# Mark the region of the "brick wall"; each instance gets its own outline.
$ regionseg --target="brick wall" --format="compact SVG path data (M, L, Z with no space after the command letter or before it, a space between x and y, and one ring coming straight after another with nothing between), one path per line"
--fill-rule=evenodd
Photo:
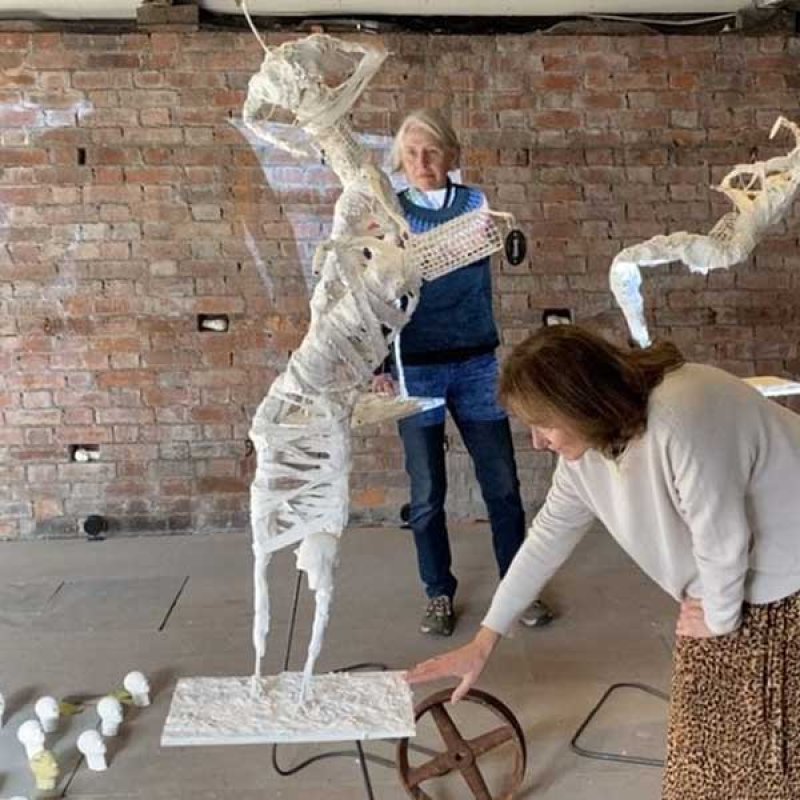
M236 125L248 78L260 63L260 48L249 32L104 35L0 33L0 538L78 534L78 521L91 512L105 515L120 533L208 531L247 525L247 489L253 465L245 442L252 412L306 329L310 254L327 230L338 185L324 166L303 164L251 142ZM780 37L542 36L460 37L390 36L392 55L353 114L354 125L384 145L405 110L423 104L448 107L464 141L464 178L484 187L496 207L515 212L530 241L530 260L516 268L497 261L496 301L506 349L539 325L543 308L567 307L594 329L622 338L624 325L607 289L607 268L618 249L657 233L679 230L706 231L728 207L708 186L735 164L787 151L793 142L766 138L777 113L799 120L800 39ZM690 357L746 374L800 374L800 264L796 213L743 265L703 277L676 266L646 272L644 290L655 333L675 339ZM354 520L395 520L407 493L399 443L389 425L357 441L353 488ZM462 517L482 513L465 453L453 440L451 509ZM552 467L547 456L532 454L519 430L519 465L528 503L541 499ZM199 332L200 314L228 314L228 333ZM80 445L97 446L97 460L73 463L70 451Z

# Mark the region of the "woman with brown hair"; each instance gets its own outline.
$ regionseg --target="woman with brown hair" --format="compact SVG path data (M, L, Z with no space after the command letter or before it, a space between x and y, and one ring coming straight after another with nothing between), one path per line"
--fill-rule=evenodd
M515 618L539 592L597 518L649 576L679 602L663 800L789 800L800 797L800 417L761 395L738 378L708 366L686 363L675 346L663 342L645 350L625 351L574 325L544 328L517 347L503 367L499 393L506 407L531 429L534 448L551 450L560 456L551 487L523 545L497 591L479 632L468 645L421 664L408 673L412 683L453 675L462 678L452 698L458 700L475 683L500 638L508 634Z

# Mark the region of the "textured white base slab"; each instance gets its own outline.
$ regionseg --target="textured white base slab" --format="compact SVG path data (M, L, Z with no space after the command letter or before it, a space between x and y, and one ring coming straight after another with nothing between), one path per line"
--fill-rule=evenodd
M302 673L287 672L260 679L254 696L252 677L200 678L185 678L178 681L161 738L161 746L221 745L378 739L410 737L415 734L412 694L401 672L387 671L370 673L334 673L314 676L310 690L310 697L303 706L297 706Z
M756 377L744 378L745 382L757 389L763 394L768 397L793 395L800 394L800 382L796 382L788 379L772 376L754 376Z

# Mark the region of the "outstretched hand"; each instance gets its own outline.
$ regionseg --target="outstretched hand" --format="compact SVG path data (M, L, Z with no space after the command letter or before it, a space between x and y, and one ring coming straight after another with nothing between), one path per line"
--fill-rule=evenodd
M442 678L455 677L462 679L451 695L451 702L455 703L462 699L479 678L500 636L490 629L482 627L473 640L466 645L423 662L408 671L406 678L410 684L423 683Z

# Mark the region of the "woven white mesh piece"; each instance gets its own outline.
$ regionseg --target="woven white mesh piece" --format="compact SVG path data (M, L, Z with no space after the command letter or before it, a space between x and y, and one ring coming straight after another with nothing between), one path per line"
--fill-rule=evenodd
M484 211L451 222L434 232L419 237L411 236L389 179L371 162L370 155L356 140L344 115L386 56L382 50L317 34L265 50L263 66L250 82L243 113L245 123L259 137L298 156L325 159L342 183L343 190L335 206L331 237L318 247L313 264L319 279L311 298L311 319L308 332L256 411L250 433L258 457L251 493L254 562L254 679L259 677L269 629L268 565L273 551L299 542L298 567L305 571L316 601L312 636L305 665L301 701L306 695L329 615L338 540L348 520L352 424L409 413L408 404L362 403L354 410L375 369L386 358L391 343L414 312L422 279L436 277L494 252L502 246L500 227L511 218ZM294 147L272 135L262 123L278 107L308 133L309 149Z
M453 271L457 267L464 266L491 255L503 247L504 240L511 227L511 219L509 215L495 213L484 210L477 210L458 217L425 233L412 236L407 244L408 256L426 280L432 280Z
M795 136L795 146L788 154L763 161L735 166L715 189L727 196L736 209L722 216L707 235L679 232L669 235L660 235L621 251L613 260L609 276L612 292L624 315L632 337L642 347L649 346L651 340L644 313L644 304L641 292L641 268L678 261L682 262L693 272L708 273L711 269L727 268L743 261L748 257L769 228L783 219L789 211L800 187L800 127L783 117L778 117L770 133L771 139L783 128L788 128Z

